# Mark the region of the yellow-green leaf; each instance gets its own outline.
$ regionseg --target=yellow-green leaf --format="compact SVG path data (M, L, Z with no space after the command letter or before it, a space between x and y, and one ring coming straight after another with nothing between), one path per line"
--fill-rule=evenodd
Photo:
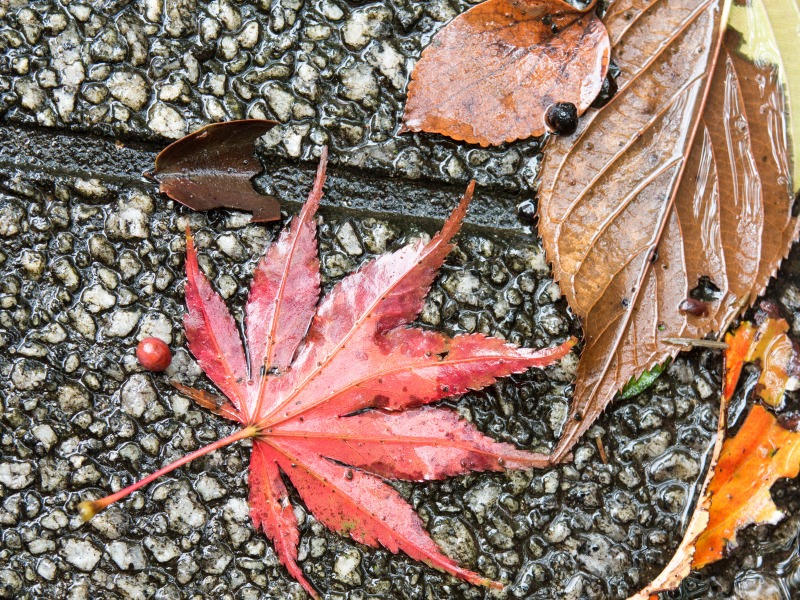
M786 133L789 137L788 146L791 152L790 167L792 179L792 189L796 194L800 189L800 64L797 59L800 55L800 6L797 0L750 0L747 4L733 3L730 10L729 27L739 32L744 39L739 51L758 65L773 65L778 71L778 76L784 88L786 111Z

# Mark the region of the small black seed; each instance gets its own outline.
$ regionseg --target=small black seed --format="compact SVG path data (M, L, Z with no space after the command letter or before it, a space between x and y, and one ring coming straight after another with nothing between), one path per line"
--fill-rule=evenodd
M547 110L545 116L546 123L551 130L559 135L570 135L576 131L578 122L577 108L573 103L567 102L559 102L550 106Z

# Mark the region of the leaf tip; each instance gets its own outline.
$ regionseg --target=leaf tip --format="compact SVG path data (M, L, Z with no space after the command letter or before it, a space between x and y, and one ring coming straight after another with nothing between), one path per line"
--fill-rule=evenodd
M324 145L321 150L319 160L319 162L313 187L312 192L312 197L315 197L318 202L322 194L322 189L326 179L326 175L329 156L328 146Z
M318 209L323 193L323 189L326 179L327 167L329 154L327 145L322 146L319 158L319 162L311 192L309 194L307 201L303 207L300 219L300 222L306 222L312 219Z
M568 451L559 453L559 449L557 446L554 451L548 458L548 462L550 467L554 467L568 463L573 461L574 457L572 453Z
M474 180L470 180L465 193L465 197L468 196L470 200L473 194L476 185L476 181L473 179Z
M445 230L449 228L451 232L450 236L454 235L460 228L466 215L470 203L473 197L476 183L475 180L471 180L460 200L456 208L452 213L442 232L444 235Z

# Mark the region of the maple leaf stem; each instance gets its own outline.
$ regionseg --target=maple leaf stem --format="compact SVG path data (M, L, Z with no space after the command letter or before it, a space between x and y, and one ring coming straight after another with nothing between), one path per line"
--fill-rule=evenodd
M208 453L241 440L258 435L259 429L253 425L240 430L233 434L211 443L206 446L188 454L129 486L113 494L97 500L81 502L79 506L79 511L84 521L88 521L96 514L112 504L138 490L164 475Z

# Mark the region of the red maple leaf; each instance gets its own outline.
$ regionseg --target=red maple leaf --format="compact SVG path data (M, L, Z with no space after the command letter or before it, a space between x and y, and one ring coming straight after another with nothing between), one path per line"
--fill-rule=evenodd
M428 244L420 241L373 260L339 282L321 302L315 214L322 195L326 161L323 154L313 190L301 213L270 247L256 269L245 309L246 351L230 311L199 268L192 238L187 234L185 329L189 347L204 371L228 399L221 401L208 392L177 386L204 407L243 425L241 430L188 455L135 484L108 497L80 505L85 519L163 474L213 450L244 438L254 438L250 467L250 504L253 523L270 538L282 563L312 596L318 596L297 563L298 525L281 472L287 477L314 516L329 528L361 543L405 554L472 583L496 587L501 585L463 568L441 553L414 510L383 478L417 481L435 480L476 471L498 471L547 466L550 458L489 439L450 409L428 406L433 402L492 384L497 378L547 365L567 354L575 340L538 352L479 334L452 337L407 326L420 313L427 293L452 244L473 193L473 183L441 231Z

